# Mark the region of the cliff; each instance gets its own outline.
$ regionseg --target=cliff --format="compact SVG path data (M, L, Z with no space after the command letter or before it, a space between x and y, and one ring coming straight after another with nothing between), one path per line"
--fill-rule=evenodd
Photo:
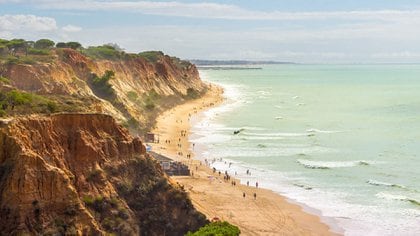
M0 130L0 232L5 235L30 234L63 234L94 235L112 233L120 235L182 235L187 231L196 229L205 223L205 217L194 209L185 192L178 187L169 184L158 164L145 152L145 148L139 138L134 138L110 116L102 114L58 114L47 116L34 115L2 120Z
M189 98L190 92L204 93L207 86L200 80L198 72L194 65L182 60L159 53L153 54L154 58L151 60L138 54L130 55L122 52L120 58L105 59L88 56L88 51L75 50L68 48L54 48L49 51L47 56L30 57L22 55L12 60L8 59L0 60L0 76L8 80L10 86L19 90L47 97L62 106L58 106L59 111L69 111L61 108L68 104L64 101L71 101L70 106L74 104L82 104L77 107L73 106L72 109L78 111L92 111L111 115L122 122L126 122L134 128L139 125L140 130L144 130L150 127L158 113ZM108 72L113 72L106 78ZM34 61L27 62L29 58Z

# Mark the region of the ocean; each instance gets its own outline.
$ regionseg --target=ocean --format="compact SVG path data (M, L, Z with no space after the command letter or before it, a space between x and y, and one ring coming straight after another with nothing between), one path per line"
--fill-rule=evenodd
M251 186L258 182L260 187L270 189L304 206L307 211L319 214L325 222L342 229L348 235L420 235L420 65L263 65L261 70L200 70L201 79L222 86L225 90L226 102L205 112L194 120L190 141L195 143L196 157L202 160L219 159L211 165L235 176L245 184L248 180ZM248 169L252 175L245 174Z

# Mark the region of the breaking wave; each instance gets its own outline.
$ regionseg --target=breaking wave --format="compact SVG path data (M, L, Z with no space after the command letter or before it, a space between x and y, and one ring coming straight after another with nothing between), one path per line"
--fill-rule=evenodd
M376 194L376 197L388 200L395 200L407 202L420 207L420 201L403 195L396 195L384 192L380 192Z
M306 168L311 169L329 169L336 168L351 167L363 165L369 165L371 164L367 161L362 160L352 161L315 161L300 159L299 158L296 162L302 165Z

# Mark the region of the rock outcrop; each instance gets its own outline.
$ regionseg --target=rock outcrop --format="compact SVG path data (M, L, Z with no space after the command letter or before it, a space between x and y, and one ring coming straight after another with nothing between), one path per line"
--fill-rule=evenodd
M102 114L58 114L49 116L34 115L30 116L3 120L0 127L0 232L5 235L30 234L56 234L101 235L112 233L120 235L182 235L187 231L196 229L205 223L205 217L194 209L186 194L179 187L169 184L158 164L146 153L144 146L139 138L132 137L126 129L117 124L111 116Z

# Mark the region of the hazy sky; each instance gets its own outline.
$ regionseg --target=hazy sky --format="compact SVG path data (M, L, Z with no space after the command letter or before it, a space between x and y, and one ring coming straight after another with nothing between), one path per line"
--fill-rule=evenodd
M420 0L246 0L237 0L223 1L217 0L199 1L185 0L163 1L95 0L81 0L77 1L65 0L0 0L0 38L19 38L30 39L49 38L55 41L80 41L84 46L108 43L116 43L130 52L136 52L148 50L161 50L168 54L189 59L240 59L289 61L311 63L420 62Z

